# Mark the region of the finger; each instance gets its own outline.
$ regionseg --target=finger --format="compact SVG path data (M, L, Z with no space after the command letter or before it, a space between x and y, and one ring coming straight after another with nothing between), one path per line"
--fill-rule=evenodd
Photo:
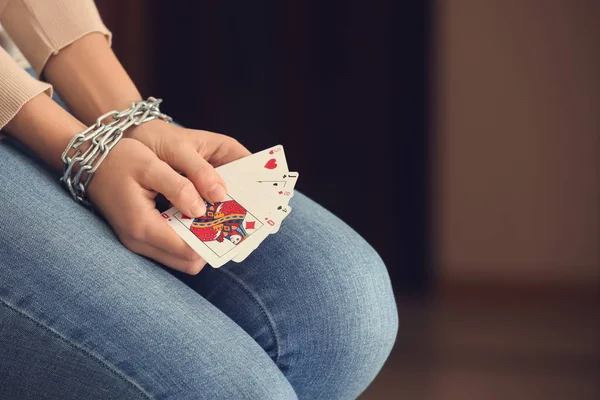
M162 194L183 213L191 216L198 217L204 215L206 209L205 204L195 187L190 180L174 171L168 164L156 158L147 168L144 173L140 183L149 188Z
M169 160L169 164L175 169L183 172L194 185L203 198L211 202L215 202L224 200L227 193L225 184L220 176L216 171L213 166L192 148L181 150L179 155L171 160Z
M130 250L136 253L152 259L168 267L178 271L192 275L198 274L206 264L206 263L201 257L194 260L188 260L173 255L163 250L146 243L139 241L132 241L130 242L124 241L125 246Z

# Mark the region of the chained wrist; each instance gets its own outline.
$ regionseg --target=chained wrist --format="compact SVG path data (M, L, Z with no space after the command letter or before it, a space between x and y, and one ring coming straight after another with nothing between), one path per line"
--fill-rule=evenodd
M133 126L124 133L123 138L129 138L137 140L141 140L142 137L147 134L148 131L155 129L158 125L163 124L169 124L171 121L164 120L159 118L153 120L143 124L137 126Z
M160 112L159 106L162 100L150 97L144 101L133 102L130 108L122 111L113 110L99 117L93 125L73 137L62 154L61 158L63 163L62 177L60 179L61 184L67 189L75 201L88 207L91 206L86 195L86 190L97 169L104 160L112 148L118 143L129 128L157 119L167 122L171 122L171 118L165 114ZM107 124L104 120L113 118Z

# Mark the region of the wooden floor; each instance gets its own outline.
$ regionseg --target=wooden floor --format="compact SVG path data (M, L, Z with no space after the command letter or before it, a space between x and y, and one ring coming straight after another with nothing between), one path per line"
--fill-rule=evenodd
M400 330L395 349L380 374L360 399L469 400L473 399L496 400L537 400L600 400L600 303L596 301L573 302L556 300L531 302L507 301L483 302L476 298L453 301L424 301L399 299Z

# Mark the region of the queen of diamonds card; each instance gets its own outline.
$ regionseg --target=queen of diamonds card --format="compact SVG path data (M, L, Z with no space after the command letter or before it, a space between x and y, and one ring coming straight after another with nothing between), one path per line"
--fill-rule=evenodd
M197 218L191 218L180 212L173 213L173 216L198 239L212 251L216 256L220 257L224 256L263 227L263 223L236 201L230 197L222 202L206 203L206 211L205 215Z

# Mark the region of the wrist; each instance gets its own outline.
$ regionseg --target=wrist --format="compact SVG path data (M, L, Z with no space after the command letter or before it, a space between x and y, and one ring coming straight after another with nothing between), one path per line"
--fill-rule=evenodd
M157 118L164 119L170 121L170 117L160 112L159 105L162 100L151 97L148 100L137 102L124 110L112 110L99 117L96 122L80 133L72 137L61 157L64 164L63 174L60 180L76 201L89 207L91 205L87 199L86 191L96 171L101 165L112 149L123 139L127 139L128 132L134 127L138 127L145 124L149 124Z
M17 139L29 148L54 169L58 171L62 169L61 155L73 136L86 129L85 125L69 114L46 94L42 93L28 101L5 127L6 132Z
M163 129L168 123L161 119L155 119L148 122L141 124L137 126L132 126L131 128L124 132L124 137L125 137L137 140L141 140L142 137L147 136L148 132Z

